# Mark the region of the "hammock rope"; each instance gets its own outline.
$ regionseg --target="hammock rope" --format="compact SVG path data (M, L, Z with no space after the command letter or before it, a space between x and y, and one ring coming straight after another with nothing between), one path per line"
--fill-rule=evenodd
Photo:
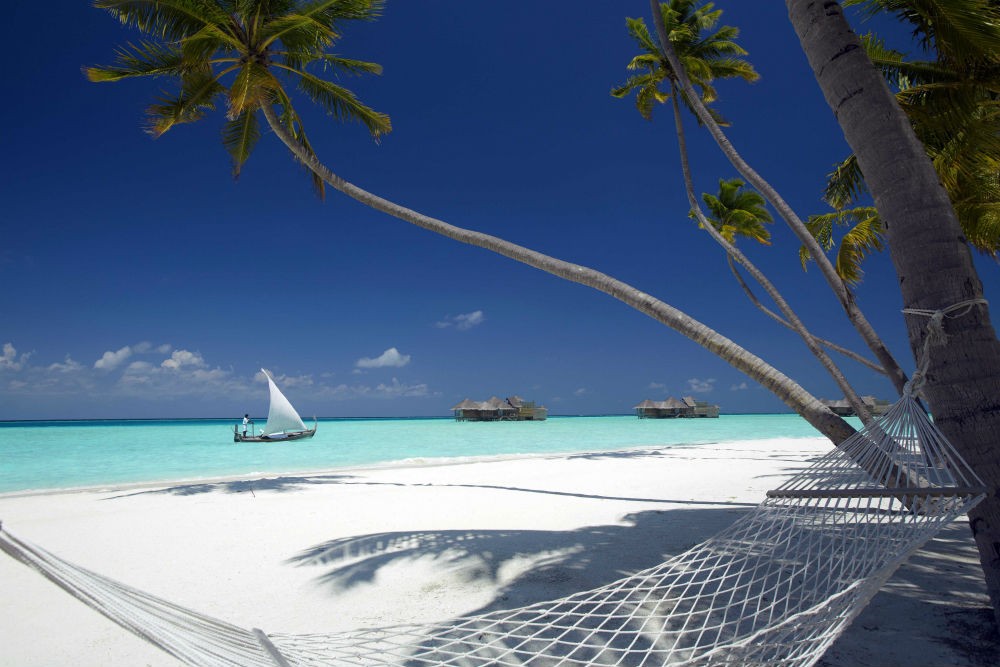
M747 665L805 667L815 663L901 563L946 525L984 499L987 488L920 408L909 385L902 398L882 415L769 493L758 507L719 534L661 564L606 585L556 600L434 623L300 635L247 630L178 606L74 565L0 530L0 549L37 570L81 601L187 664L202 667L317 667L331 665L416 667L555 666Z

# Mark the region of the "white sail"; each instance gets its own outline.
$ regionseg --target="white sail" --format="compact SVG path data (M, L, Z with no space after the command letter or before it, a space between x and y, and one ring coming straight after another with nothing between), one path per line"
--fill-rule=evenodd
M277 433L303 431L307 429L300 416L291 404L278 388L267 370L262 368L263 372L268 380L270 392L270 403L267 421L260 435L269 436Z

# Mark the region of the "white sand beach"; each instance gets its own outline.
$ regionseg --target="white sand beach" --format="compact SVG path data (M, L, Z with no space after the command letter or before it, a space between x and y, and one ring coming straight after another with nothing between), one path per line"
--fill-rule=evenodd
M767 492L829 446L820 438L758 441L420 466L368 469L28 495L0 496L2 529L85 567L190 608L248 628L259 627L268 632L306 633L437 620L485 610L514 607L588 589L657 563L711 536L759 503ZM1000 649L968 528L958 521L904 565L820 662L823 666L982 666L1000 664ZM20 667L178 665L177 661L84 606L30 569L0 554L0 589L4 594L0 625L0 664Z

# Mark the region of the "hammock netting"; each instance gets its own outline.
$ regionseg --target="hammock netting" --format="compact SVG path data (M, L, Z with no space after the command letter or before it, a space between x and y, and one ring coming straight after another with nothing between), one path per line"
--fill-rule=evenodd
M812 665L896 569L915 550L984 497L984 486L911 397L905 396L885 414L793 476L747 516L711 539L654 567L593 590L552 601L430 624L301 635L272 633L237 627L173 604L69 563L0 531L0 547L115 622L190 665L244 667L347 665L420 667L434 665L475 666L622 665Z

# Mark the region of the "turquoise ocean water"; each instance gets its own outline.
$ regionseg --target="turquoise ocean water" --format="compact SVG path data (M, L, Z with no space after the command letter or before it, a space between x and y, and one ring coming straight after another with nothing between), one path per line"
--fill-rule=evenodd
M160 481L193 480L238 475L284 473L391 464L463 460L468 458L617 450L646 447L782 437L816 437L820 434L796 414L774 415L724 415L717 419L639 420L633 416L551 417L545 422L457 422L451 419L321 419L315 438L287 443L233 443L231 420L52 421L0 422L0 493Z

